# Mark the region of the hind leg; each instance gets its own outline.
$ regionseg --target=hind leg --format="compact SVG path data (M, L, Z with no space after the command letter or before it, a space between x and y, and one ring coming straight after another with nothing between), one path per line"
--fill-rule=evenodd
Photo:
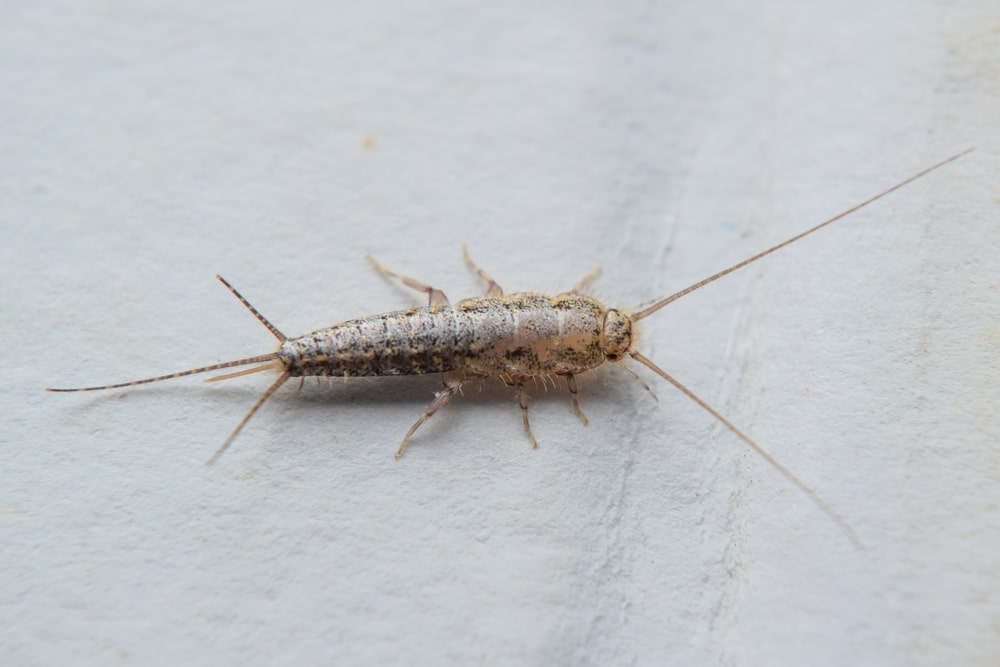
M436 394L435 398L422 415L411 427L404 437L396 453L396 457L402 456L409 440L416 430L450 400L460 389L463 383L463 378L450 374L446 374L443 379L444 388Z
M503 288L497 283L493 277L480 267L474 263L469 254L465 243L462 246L463 257L468 266L477 274L479 278L487 284L487 297L497 297L503 295Z
M429 306L438 306L449 305L449 301L444 292L425 283L415 279L395 272L385 267L376 261L372 255L366 253L365 257L372 266L376 270L384 275L400 280L404 285L422 293L427 294Z

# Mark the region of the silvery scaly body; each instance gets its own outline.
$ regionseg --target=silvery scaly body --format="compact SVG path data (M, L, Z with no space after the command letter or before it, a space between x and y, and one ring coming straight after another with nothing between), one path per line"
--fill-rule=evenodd
M553 297L532 292L503 296L468 299L452 305L410 309L357 318L283 342L276 354L292 377L316 375L333 376L391 376L462 372L467 378L498 377L511 384L518 378L554 375L576 375L600 366L607 361L607 343L602 347L606 321L618 322L624 318L608 317L609 310L593 298L582 295L566 294ZM617 347L627 349L630 329L618 332Z

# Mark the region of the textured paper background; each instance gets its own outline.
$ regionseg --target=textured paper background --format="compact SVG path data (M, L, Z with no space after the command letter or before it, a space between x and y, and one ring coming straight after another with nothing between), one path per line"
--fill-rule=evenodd
M252 3L5 3L0 13L0 155L3 369L0 506L0 656L5 664L747 664L991 664L1000 650L1000 426L997 166L1000 143L1000 11L977 2L651 3ZM836 226L684 299L645 322L639 348L742 427L842 514L868 547L861 553L797 490L698 407L646 372L660 403L613 368L579 379L590 427L581 427L564 392L535 388L531 419L542 448L531 452L507 390L468 391L422 429L400 462L391 454L436 387L430 378L289 386L266 406L215 468L201 466L269 382L260 375L210 387L190 379L105 395L46 395L42 387L122 381L272 350L273 340L212 277L221 272L282 330L295 335L352 316L418 304L416 296L376 276L360 259L364 251L459 298L482 290L460 261L460 242L509 290L563 291L596 264L604 269L592 292L621 307L670 293L835 214L944 157L976 143L979 151Z

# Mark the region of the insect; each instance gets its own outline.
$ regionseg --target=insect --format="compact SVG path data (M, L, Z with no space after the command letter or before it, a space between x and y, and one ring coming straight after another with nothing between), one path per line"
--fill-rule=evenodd
M855 206L783 242L640 309L621 310L608 307L582 292L598 270L589 273L568 292L555 296L533 293L505 294L494 278L473 262L463 245L464 261L486 285L486 295L451 304L442 291L416 279L396 273L367 257L376 270L427 296L428 306L356 318L290 339L258 312L224 277L216 276L230 291L280 342L275 352L124 383L69 389L46 389L53 392L97 391L128 387L212 371L244 366L252 367L208 379L212 382L274 369L279 374L206 464L211 465L224 453L252 416L289 378L311 376L387 376L440 374L443 387L402 439L396 454L400 457L417 429L455 396L465 383L493 377L514 388L525 432L533 447L538 447L529 422L525 382L536 379L564 378L575 412L585 425L588 421L579 404L575 376L608 363L616 364L650 389L624 362L629 358L653 371L713 416L802 491L860 547L860 541L844 520L808 487L720 413L638 351L633 344L638 323L678 299L807 236L851 214L974 150L970 148L922 171Z

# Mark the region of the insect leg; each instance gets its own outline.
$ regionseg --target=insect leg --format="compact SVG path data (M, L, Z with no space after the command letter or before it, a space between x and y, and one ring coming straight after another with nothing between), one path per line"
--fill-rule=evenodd
M402 455L407 445L409 440L416 430L452 398L460 389L463 382L463 378L450 374L446 374L443 379L444 389L436 394L435 398L422 415L411 427L404 437L396 453L397 458Z
M581 278L571 290L570 293L576 295L580 295L583 291L588 283L601 273L600 267L595 267Z
M579 406L577 386L576 387L575 376L571 374L566 375L567 386L572 398L573 408L575 412L580 418L584 425L588 425L589 421Z
M496 282L494 278L472 260L470 256L466 245L462 244L463 257L468 266L477 274L477 276L487 284L487 297L495 297L503 295L503 288Z
M385 267L376 261L369 253L364 256L374 269L385 275L398 279L405 285L417 291L428 295L428 306L444 306L450 303L444 292L416 279L397 273Z
M522 413L524 429L532 444L533 448L537 448L538 444L530 428L528 416L528 397L524 390L523 380L516 382L516 397Z
M623 363L619 363L618 366L620 368L634 379L653 397L656 402L660 402L656 394L646 382L630 368Z

